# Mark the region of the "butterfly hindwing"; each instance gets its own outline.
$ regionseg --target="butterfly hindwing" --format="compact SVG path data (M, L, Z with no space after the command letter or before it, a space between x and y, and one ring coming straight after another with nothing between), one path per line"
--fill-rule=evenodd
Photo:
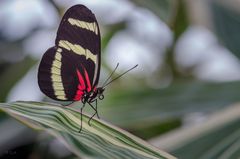
M99 78L100 62L100 34L98 24L94 15L89 9L82 5L76 5L67 10L67 11L63 17L58 30L56 39L55 44L56 46L51 48L47 50L43 57L39 67L38 78L38 82L41 90L48 96L56 100L62 100L69 101L80 100L82 95L83 95L84 91L90 91L94 89L98 83Z
M66 98L62 80L61 75L62 69L61 71L62 65L62 57L60 53L58 52L56 47L51 47L53 48L48 49L44 55L43 56L39 66L38 75L38 81L41 91L51 98L57 100L66 100Z

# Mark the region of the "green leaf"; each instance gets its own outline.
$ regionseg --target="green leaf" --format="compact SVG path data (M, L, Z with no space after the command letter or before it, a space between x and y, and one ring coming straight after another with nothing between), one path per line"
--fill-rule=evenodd
M105 50L109 42L116 33L120 31L125 29L126 27L126 22L124 21L122 21L115 24L113 24L106 26L105 26L107 31L106 32L102 38L101 41L101 46L102 50Z
M239 10L234 9L229 6L231 5L226 5L225 2L220 3L219 1L212 1L211 6L212 15L214 24L215 30L219 38L223 44L239 58L240 58L240 47L239 43L240 39L240 35L239 31L240 25L240 14Z
M105 100L100 102L99 106L100 112L100 116L103 116L115 124L128 128L132 129L140 127L140 131L145 127L152 123L156 123L164 121L168 121L172 119L180 118L187 114L196 112L209 113L216 111L227 106L236 102L240 101L239 93L240 87L240 82L213 83L193 82L176 82L168 87L160 89L152 89L140 88L133 90L128 89L125 86L124 89L118 88L118 91L109 91L105 96Z
M172 29L174 34L174 38L175 42L174 42L175 44L177 40L185 30L186 30L189 25L189 20L187 14L186 6L186 2L183 0L179 0L176 6L177 6L176 10L176 14L174 18L174 20L172 24L170 24L170 26ZM175 47L171 48L171 49L175 49L173 48Z
M45 130L51 134L62 139L65 144L72 152L80 157L112 159L113 158L130 158L134 159L159 158L165 158L169 159L176 158L172 156L151 146L145 142L138 138L116 127L110 125L102 121L94 119L91 122L91 126L88 125L89 116L83 114L83 128L80 134L79 132L80 120L80 113L73 109L68 107L63 107L60 105L51 104L47 103L29 102L16 102L8 104L6 103L1 103L0 108L15 118L32 127L39 130Z
M2 102L6 100L7 95L16 82L23 77L30 68L32 68L33 65L36 64L36 60L31 59L33 58L27 57L25 59L20 62L10 65L7 69L6 68L2 74L1 73L0 79L1 83L0 88L0 101Z
M101 41L101 45L103 56L102 60L101 63L102 61L102 66L111 73L112 71L112 69L108 66L105 58L104 57L105 49L106 49L110 41L114 35L120 31L125 29L126 27L126 21L123 21L115 24L113 24L106 26L105 26L107 31L106 32L102 38Z
M206 121L199 124L195 124L191 126L182 128L164 136L160 136L159 138L152 139L152 144L162 148L170 150L173 154L180 158L189 159L216 159L214 158L223 159L239 159L240 153L240 105L238 104L230 107L214 114L206 119L204 120Z
M150 10L158 16L164 21L168 23L170 23L175 15L175 9L177 1L173 0L147 0L149 1L141 0L130 0L133 2L138 5L149 9Z

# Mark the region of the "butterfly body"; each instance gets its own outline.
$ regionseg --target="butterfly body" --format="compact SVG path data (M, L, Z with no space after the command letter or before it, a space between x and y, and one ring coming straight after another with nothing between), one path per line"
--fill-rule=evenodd
M89 92L85 91L84 90L84 94L82 96L81 100L83 104L87 103L91 103L95 101L93 100L100 99L100 100L104 99L104 97L103 93L104 89L101 87L100 87L96 88L96 89Z

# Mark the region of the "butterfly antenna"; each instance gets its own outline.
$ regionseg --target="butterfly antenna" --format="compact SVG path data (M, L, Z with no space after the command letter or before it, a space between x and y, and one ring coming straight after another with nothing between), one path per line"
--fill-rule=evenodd
M124 75L138 66L138 64L136 65L123 73L109 82L103 86L103 88L110 84L111 83Z
M104 86L112 76L118 67L119 65L119 63L117 63L116 67L114 69L107 79L105 81L103 84L103 88Z

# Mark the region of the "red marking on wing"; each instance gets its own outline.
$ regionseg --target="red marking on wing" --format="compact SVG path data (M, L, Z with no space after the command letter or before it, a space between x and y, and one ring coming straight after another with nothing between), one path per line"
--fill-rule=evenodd
M85 84L84 79L79 70L77 70L77 74L79 81L78 89L80 90L84 90L86 88Z
M85 68L84 70L85 76L87 83L87 91L90 92L91 90L91 86L88 73Z
M81 98L83 94L83 90L87 89L86 88L85 84L84 79L79 70L77 70L77 76L79 81L78 88L78 89L74 98L75 101L77 101L81 100Z
M74 98L75 101L77 101L81 100L82 95L84 94L83 91L85 90L88 92L90 92L92 88L91 85L88 73L84 67L84 73L87 84L87 90L86 90L86 86L84 80L84 79L79 70L77 68L77 75L79 82L78 86L77 90L78 89Z

